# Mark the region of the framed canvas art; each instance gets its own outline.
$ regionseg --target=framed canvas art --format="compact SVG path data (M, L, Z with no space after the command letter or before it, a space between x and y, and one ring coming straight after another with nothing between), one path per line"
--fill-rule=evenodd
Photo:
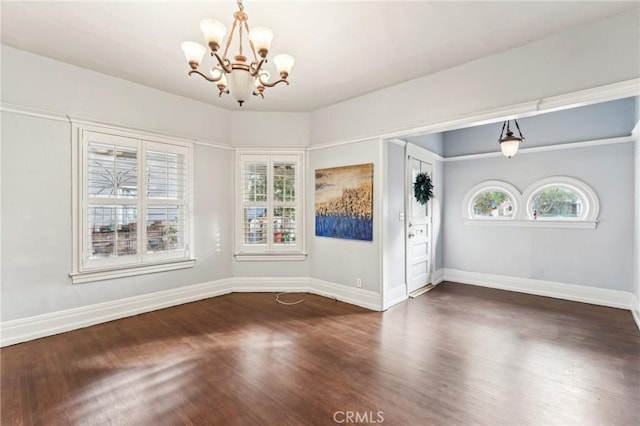
M357 240L372 241L373 221L373 163L322 169L316 169L315 174L315 234L318 236Z

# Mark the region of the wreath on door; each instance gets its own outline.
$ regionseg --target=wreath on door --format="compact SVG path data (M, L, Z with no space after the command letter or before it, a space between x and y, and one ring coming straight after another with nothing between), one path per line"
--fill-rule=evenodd
M415 182L413 183L414 195L415 199L419 204L424 205L433 197L433 186L431 178L427 173L421 172L416 175Z

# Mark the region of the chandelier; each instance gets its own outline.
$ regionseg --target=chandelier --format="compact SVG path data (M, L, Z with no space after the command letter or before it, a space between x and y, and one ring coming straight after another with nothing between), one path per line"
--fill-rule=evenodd
M234 20L221 57L219 51L226 33L226 28L221 22L211 19L201 21L200 28L211 53L217 60L217 65L210 69L207 75L199 70L203 57L206 52L206 47L196 42L187 41L181 44L187 61L191 68L188 75L197 74L206 80L215 83L219 90L219 96L231 93L241 106L248 100L251 95L264 97L263 93L266 87L272 87L280 83L290 84L287 79L295 60L290 55L282 54L277 55L272 59L280 77L277 81L269 82L270 74L262 68L267 61L267 56L274 33L266 27L256 27L250 30L248 23L248 16L244 11L242 0L237 0L238 10L234 14ZM236 29L239 40L239 50L232 63L228 58L228 53ZM248 64L248 59L243 52L243 39L245 31L248 36L249 44L249 52L252 56L252 62Z
M520 143L525 139L521 132L518 123L514 118L514 122L518 132L519 137L515 136L510 129L509 122L510 120L505 121L503 124L499 139L499 143L501 148L502 153L510 159L514 155L516 154L519 148ZM506 126L506 135L504 135L505 128Z

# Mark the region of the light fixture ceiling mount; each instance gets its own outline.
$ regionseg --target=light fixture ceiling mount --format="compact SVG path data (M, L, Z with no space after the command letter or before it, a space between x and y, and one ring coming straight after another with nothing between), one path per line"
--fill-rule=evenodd
M244 11L243 0L237 0L238 10L234 14L234 20L221 57L219 51L226 33L226 28L221 22L211 19L201 21L200 27L210 51L211 56L216 57L217 63L209 72L209 76L199 70L206 48L199 43L188 41L181 44L187 61L191 68L188 75L197 74L208 81L216 83L219 90L219 95L231 93L241 106L248 100L251 95L264 97L263 93L266 87L272 87L280 83L289 84L288 77L295 60L290 55L282 54L273 57L273 62L281 79L269 83L270 74L262 67L268 62L267 57L273 37L273 32L266 27L257 27L250 29L248 23L248 16ZM234 56L234 63L228 59L228 52L236 30L238 35L238 54ZM244 32L248 35L250 53L253 57L253 61L247 65L248 57L243 53Z
M508 122L512 120L506 120L503 124L499 139L498 138L499 142L502 153L510 159L514 155L516 154L519 148L520 143L525 139L520 130L517 120L513 119L512 121L514 122L519 135L519 137L515 136L513 132L510 129L510 123ZM504 134L505 130L506 126L506 135Z

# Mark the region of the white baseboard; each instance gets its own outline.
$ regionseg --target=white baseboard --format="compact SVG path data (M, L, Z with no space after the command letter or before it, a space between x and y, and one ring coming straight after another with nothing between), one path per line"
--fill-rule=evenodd
M6 346L94 325L139 314L225 294L232 293L232 279L223 279L215 281L193 285L137 296L50 313L0 323L0 347Z
M277 278L255 277L236 277L198 284L132 297L19 319L0 323L0 347L11 345L90 326L135 315L234 292L301 292L317 294L376 311L381 311L381 294L371 291L304 277L281 277Z
M204 283L138 296L15 320L0 323L0 347L6 346L160 309L235 292L307 292L335 299L376 311L381 311L407 299L405 286L397 286L388 292L384 301L380 293L316 279L304 277L285 277L275 278L253 277L236 277ZM587 303L631 310L637 325L640 330L640 307L637 299L632 293L620 291L538 280L478 273L449 269L440 269L434 273L434 284L438 284L444 280Z
M310 287L309 278L305 277L236 277L232 279L233 283L233 292L309 292Z
M384 302L383 307L383 311L391 307L408 299L406 283L402 283L390 289L389 289L383 298Z
M449 269L444 269L444 280L449 281L511 291L549 297L598 305L632 310L635 297L633 293L629 292L556 282L488 274Z
M309 292L315 294L336 299L347 303L363 307L371 310L378 311L382 311L382 294L360 288L356 288L334 283L311 278Z
M633 308L631 309L634 320L639 330L640 330L640 299L638 299L638 296L634 296L634 301Z

